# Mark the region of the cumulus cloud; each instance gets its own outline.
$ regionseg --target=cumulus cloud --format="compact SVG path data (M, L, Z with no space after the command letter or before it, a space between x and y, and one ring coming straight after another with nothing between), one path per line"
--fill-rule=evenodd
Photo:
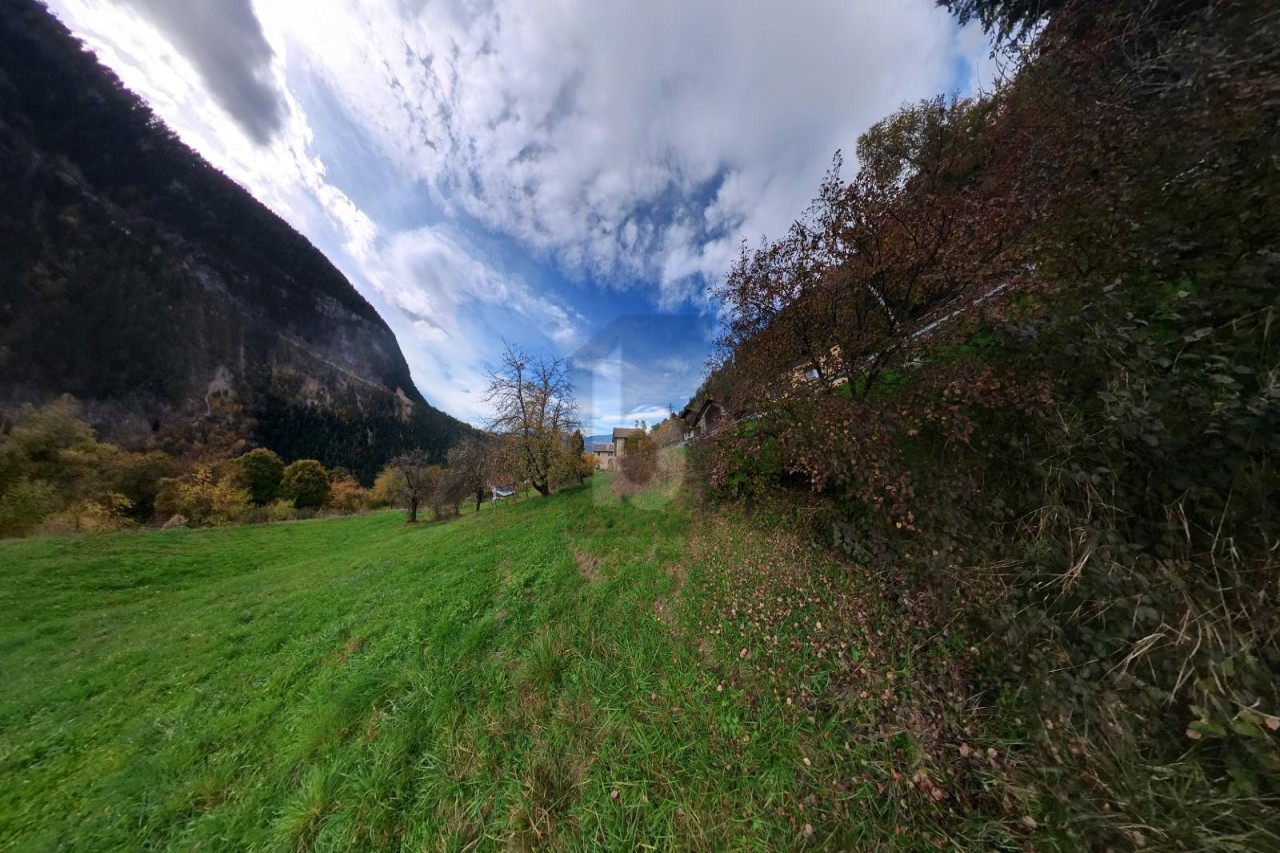
M477 330L464 328L464 321L481 305L509 313L563 347L571 346L579 337L584 320L578 313L548 297L538 294L522 279L476 259L476 250L444 228L427 227L396 234L377 262L369 265L367 273L371 281L392 303L416 318L416 322L434 327L428 337L438 340L456 340L464 334L475 334Z
M271 70L273 53L249 0L115 0L140 12L155 24L187 58L203 77L212 96L256 143L266 144L282 126L287 108L281 92L276 88Z
M403 171L433 189L441 203L515 238L576 276L616 284L657 283L660 302L669 306L696 294L691 279L721 274L739 238L778 232L804 207L836 148L850 148L861 130L903 102L952 86L957 57L978 49L971 35L962 43L948 16L930 0L813 0L803 3L661 0L607 4L583 0L548 3L496 0L491 3L306 0L306 7L272 4L270 13L294 38L313 66Z

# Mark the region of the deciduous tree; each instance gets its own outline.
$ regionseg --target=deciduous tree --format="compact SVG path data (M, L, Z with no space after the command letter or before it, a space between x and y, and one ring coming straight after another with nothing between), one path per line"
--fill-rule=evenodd
M407 523L417 523L419 507L429 499L433 484L433 475L430 470L431 464L429 456L424 451L416 451L396 457L378 479L384 480L384 487L396 494L398 503L406 509L408 514Z
M450 449L448 456L448 466L464 492L474 497L477 513L489 490L491 461L493 454L490 440L473 437L468 437Z
M266 448L255 448L238 459L241 472L241 480L256 505L265 505L279 497L281 484L286 466L274 452Z
M327 472L319 460L305 459L293 462L285 468L281 483L281 495L292 500L298 509L314 509L323 506L329 496L330 486Z
M489 424L492 432L512 438L514 442L515 460L521 475L544 497L550 494L553 475L571 432L580 426L575 398L566 360L540 354L535 356L512 344L508 344L498 367L491 370L487 398L496 412Z

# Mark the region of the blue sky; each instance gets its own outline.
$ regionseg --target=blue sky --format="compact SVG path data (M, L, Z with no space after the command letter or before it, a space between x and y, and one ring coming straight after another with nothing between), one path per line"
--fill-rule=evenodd
M929 0L616 0L138 0L51 0L50 8L188 143L310 238L375 306L397 335L418 387L433 405L482 426L486 372L507 341L568 358L575 364L587 431L599 433L682 406L702 379L715 330L715 309L706 286L722 277L741 240L779 234L803 210L837 149L845 149L847 170L858 134L902 103L942 92L969 93L992 73L985 40L974 28L962 30Z

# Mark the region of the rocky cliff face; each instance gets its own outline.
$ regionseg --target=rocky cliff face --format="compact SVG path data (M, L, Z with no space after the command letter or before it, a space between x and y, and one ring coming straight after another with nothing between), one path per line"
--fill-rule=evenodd
M82 402L104 433L124 444L164 435L175 452L193 451L212 425L270 447L288 458L315 457L369 479L391 455L416 447L440 455L469 428L428 405L412 383L407 365L388 326L326 258L284 222L185 146L39 5L27 0L0 0L0 406L69 392Z

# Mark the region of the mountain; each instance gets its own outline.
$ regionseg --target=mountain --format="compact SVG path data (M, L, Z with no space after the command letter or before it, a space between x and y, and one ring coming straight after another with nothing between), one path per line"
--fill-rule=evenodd
M419 447L439 458L469 427L430 406L416 389L394 335L373 308L317 249L251 195L188 148L42 6L29 0L0 0L0 407L69 393L82 402L94 424L115 442L193 454L210 442L262 443L288 459L310 457L349 469L368 482L388 457Z

